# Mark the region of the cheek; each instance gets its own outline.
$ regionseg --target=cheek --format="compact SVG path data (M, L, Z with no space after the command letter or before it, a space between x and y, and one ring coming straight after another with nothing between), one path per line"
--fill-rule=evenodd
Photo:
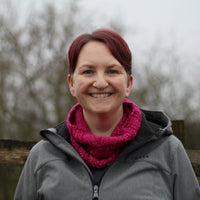
M116 89L117 89L122 92L126 92L127 90L127 80L126 79L123 79L115 81L115 85Z
M131 89L132 88L128 86L127 80L123 80L122 82L119 81L116 86L116 89L117 87L121 95L125 97L126 98L129 96Z
M89 85L86 80L78 79L77 79L74 85L74 89L77 96L78 94L86 92L86 91L89 86Z

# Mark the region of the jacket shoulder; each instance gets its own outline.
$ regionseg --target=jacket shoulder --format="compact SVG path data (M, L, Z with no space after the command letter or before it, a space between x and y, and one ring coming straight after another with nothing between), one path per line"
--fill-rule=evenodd
M178 148L178 146L183 146L182 142L174 135L173 134L169 136L166 138L166 141L171 148L174 149Z
M27 160L25 164L32 167L35 174L43 165L44 165L49 162L60 159L64 159L65 155L60 151L58 151L58 149L48 141L46 140L41 140L33 146L28 156Z
M175 155L176 155L178 151L182 151L184 152L185 150L182 143L176 136L172 134L173 135L165 136L160 140L163 140L163 143L162 141L159 149L162 153L166 154L166 157L168 154L169 159L172 160L173 160Z

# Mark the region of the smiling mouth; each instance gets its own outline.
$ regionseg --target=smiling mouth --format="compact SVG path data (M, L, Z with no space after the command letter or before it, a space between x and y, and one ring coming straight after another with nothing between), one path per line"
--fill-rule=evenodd
M108 97L112 95L112 93L101 93L97 94L90 94L91 97L98 98L103 98Z

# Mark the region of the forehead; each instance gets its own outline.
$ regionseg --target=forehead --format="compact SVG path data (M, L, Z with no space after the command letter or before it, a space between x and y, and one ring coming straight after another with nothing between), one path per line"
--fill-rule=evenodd
M78 66L84 62L93 62L94 64L97 63L104 63L106 64L110 62L113 62L117 64L120 64L118 60L114 57L105 43L96 41L91 41L84 45L80 52L79 57L78 55L77 66Z
M82 54L87 54L89 51L90 55L91 53L102 52L100 51L111 54L110 50L109 49L105 43L97 41L90 41L84 45L80 51L79 56Z

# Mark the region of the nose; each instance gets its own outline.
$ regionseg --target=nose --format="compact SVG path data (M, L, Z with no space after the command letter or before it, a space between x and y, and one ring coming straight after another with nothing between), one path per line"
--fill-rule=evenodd
M105 76L100 74L98 74L95 78L93 85L95 88L99 89L103 89L107 87L108 85L108 83Z

